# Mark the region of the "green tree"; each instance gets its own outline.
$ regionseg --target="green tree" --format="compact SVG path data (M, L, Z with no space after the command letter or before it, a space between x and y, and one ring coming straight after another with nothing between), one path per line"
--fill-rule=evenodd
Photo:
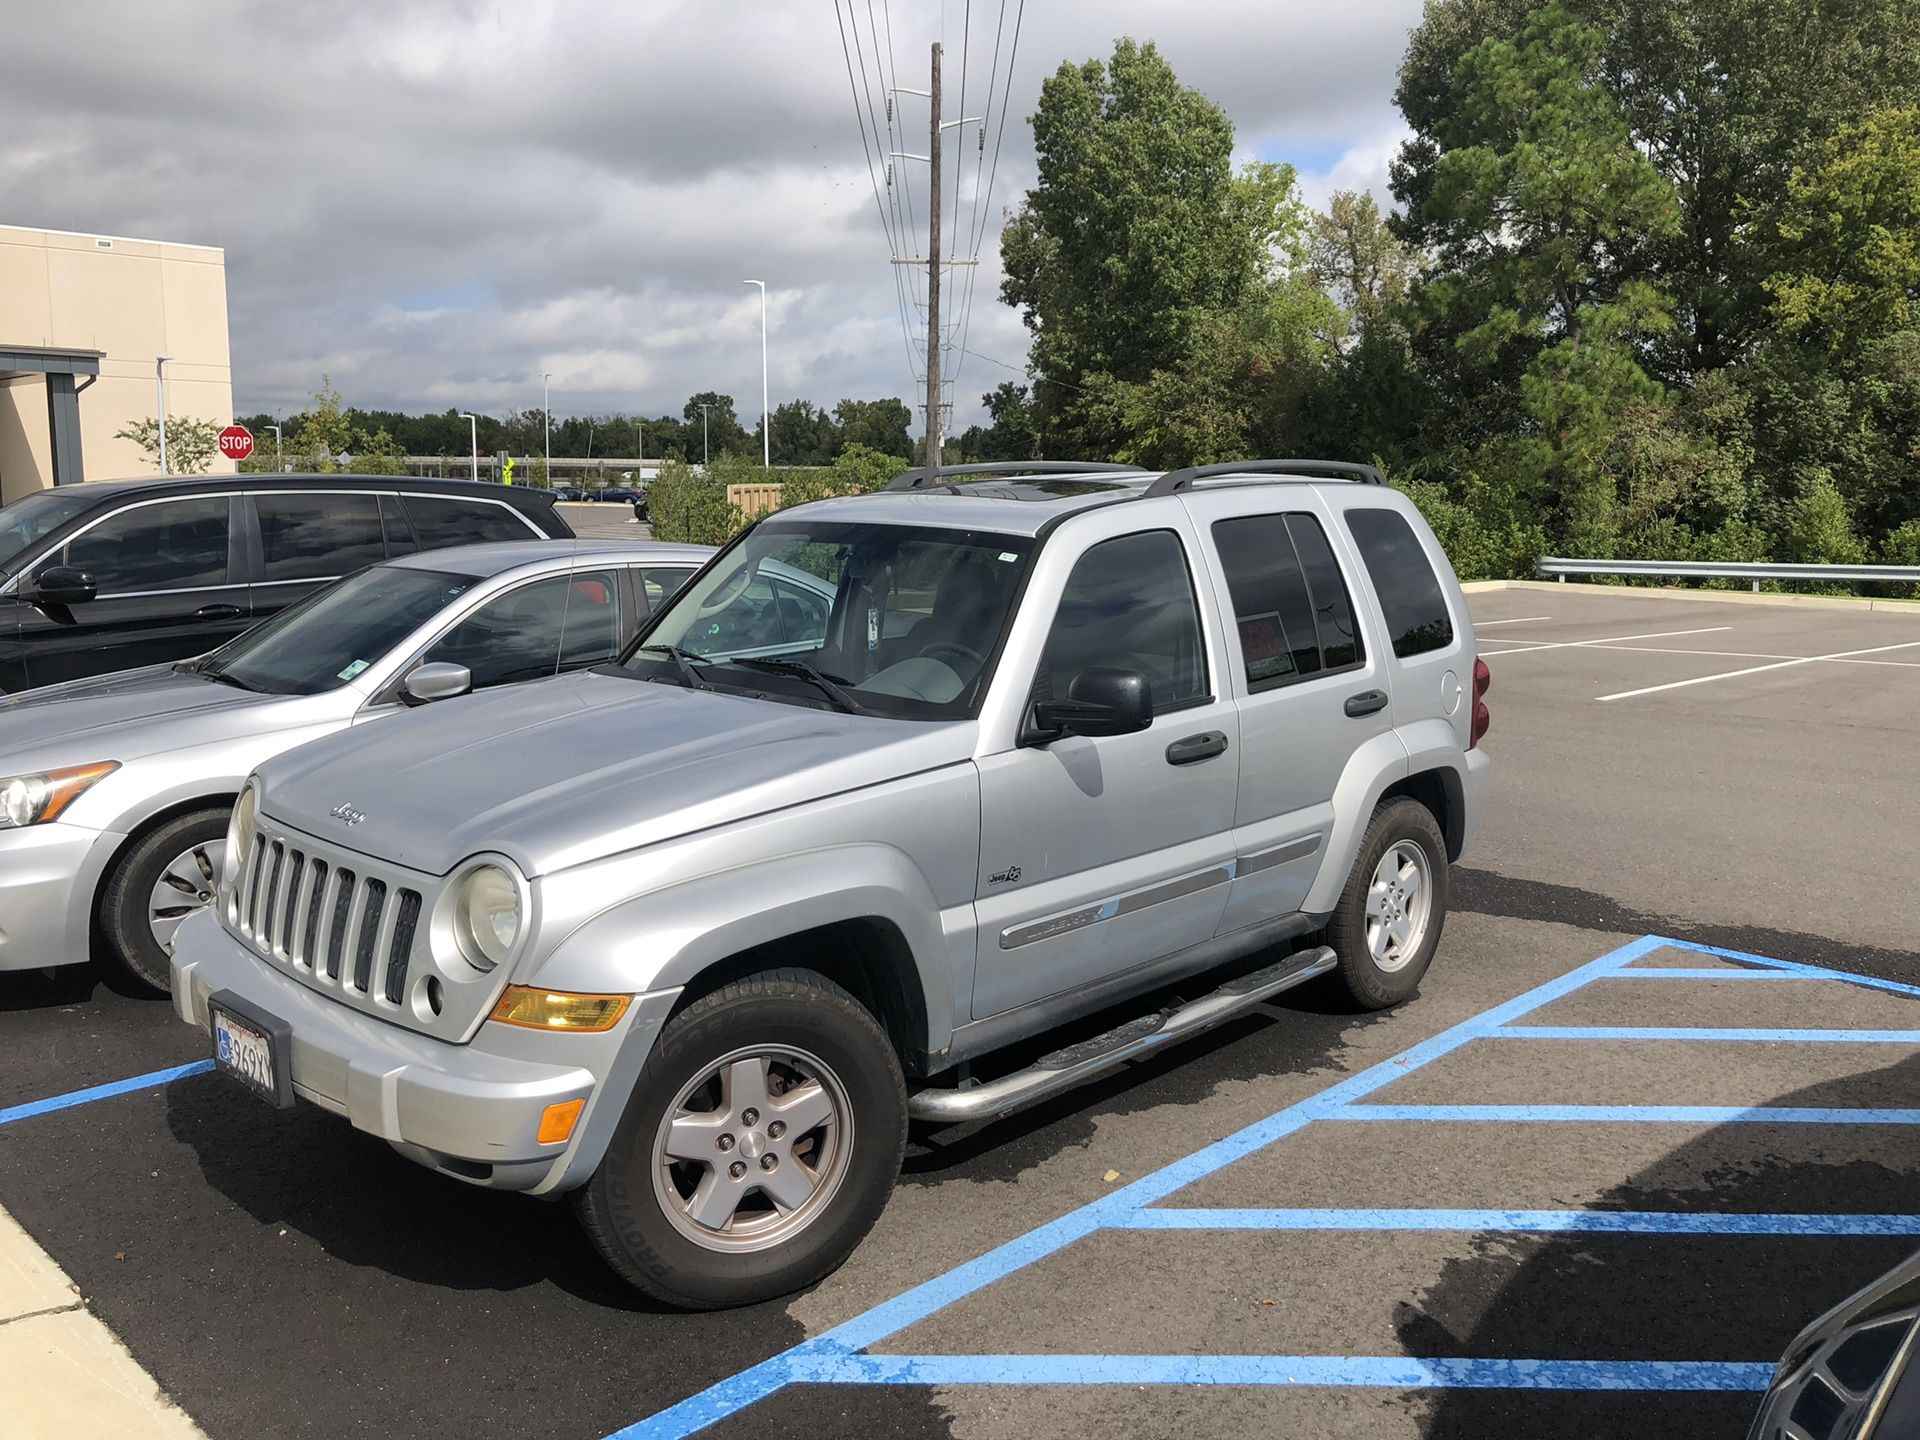
M1155 47L1121 39L1109 63L1064 64L1044 82L1033 124L1039 179L1002 235L1003 300L1020 308L1033 338L1034 420L1041 447L1052 455L1099 457L1125 443L1124 404L1113 404L1110 383L1136 384L1185 362L1209 316L1237 307L1258 289L1269 272L1272 246L1300 224L1289 167L1255 163L1237 175L1232 167L1233 127L1221 108L1181 83Z
M958 437L957 446L960 454L973 461L1031 459L1038 456L1030 392L1027 386L1004 381L981 398L990 418L990 424L971 426Z
M793 400L775 407L772 413L770 427L772 461L777 464L814 466L828 464L841 446L841 433L832 415L804 400Z
M703 445L702 406L706 406L704 443L708 454L713 457L748 453L750 437L737 418L733 397L707 390L693 395L682 410L685 427L683 439L689 461L701 454Z
M215 422L183 416L170 416L167 425L167 465L170 472L177 474L203 474L217 452L217 440L221 426ZM156 418L148 417L116 431L114 438L130 441L139 447L156 471L160 466L159 426Z
M1348 314L1347 331L1357 336L1402 323L1416 259L1411 248L1393 233L1372 194L1341 191L1332 195L1326 213L1314 215L1307 245L1307 261L1311 275Z
M839 427L841 444L849 446L857 444L884 454L907 457L913 448L910 433L913 415L906 403L897 397L875 400L844 399L835 406L833 416Z

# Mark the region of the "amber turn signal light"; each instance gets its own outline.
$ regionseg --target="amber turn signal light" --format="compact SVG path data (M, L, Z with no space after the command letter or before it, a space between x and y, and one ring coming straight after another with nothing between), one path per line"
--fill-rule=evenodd
M583 1097L572 1100L550 1105L543 1111L537 1134L537 1142L544 1145L565 1143L570 1138L586 1103Z
M586 994L552 991L539 987L513 985L506 989L490 1015L492 1021L532 1029L581 1033L605 1032L613 1028L624 1014L633 997L623 994Z

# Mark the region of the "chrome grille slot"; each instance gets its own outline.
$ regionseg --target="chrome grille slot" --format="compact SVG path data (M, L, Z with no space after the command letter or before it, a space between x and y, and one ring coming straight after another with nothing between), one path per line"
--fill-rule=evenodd
M257 929L259 896L262 879L265 869L267 842L264 837L257 837L249 860L247 874L243 877L246 898L242 922L243 927L250 933Z
M289 959L293 958L293 943L297 918L300 912L301 887L306 865L306 857L302 851L295 849L290 851L291 862L282 909L283 916L280 949Z
M399 1006L404 1000L410 959L423 899L417 891L404 888L399 892L397 910L391 940L387 948L384 994L389 1003Z
M368 879L365 884L365 905L360 924L354 960L353 987L362 992L369 991L381 920L388 891L385 883L377 879Z
M271 845L271 857L262 913L255 934L267 947L271 947L276 904L280 896L280 885L285 858L286 847L278 840Z
M315 965L319 956L316 947L325 900L329 868L326 862L316 857L312 861L303 935L298 952L294 957L295 963L310 966Z
M337 871L335 896L329 928L326 976L329 980L338 980L355 889L356 875L350 870L342 868Z

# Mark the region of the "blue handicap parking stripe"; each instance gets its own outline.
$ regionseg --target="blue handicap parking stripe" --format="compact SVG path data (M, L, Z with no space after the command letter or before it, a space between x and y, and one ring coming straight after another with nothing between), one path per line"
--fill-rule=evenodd
M1774 1367L1770 1364L1706 1361L1612 1361L1354 1356L1176 1355L881 1355L839 1353L805 1357L792 1363L792 1379L800 1383L912 1385L1207 1385L1615 1391L1756 1392L1768 1387Z
M131 1093L161 1087L181 1079L212 1071L212 1060L203 1060L138 1076L0 1110L0 1125Z
M1327 1107L1319 1117L1331 1121L1417 1123L1454 1122L1545 1123L1661 1123L1718 1125L1748 1123L1831 1125L1920 1125L1920 1109L1871 1108L1675 1106L1631 1105L1423 1105L1355 1104Z
M1781 1236L1920 1236L1920 1215L1884 1214L1769 1214L1759 1213L1458 1209L1287 1209L1148 1208L1126 1217L1117 1228L1136 1230L1393 1231L1440 1231Z
M1750 978L1769 971L1778 972L1789 978L1836 981L1920 998L1920 985L1832 969L1693 941L1664 938L1655 949L1666 948L1711 956L1747 965L1761 967L1759 971L1736 971L1705 969L1691 972L1651 967L1622 969L1622 978L1683 975L1693 978Z
M1687 1027L1569 1026L1507 1026L1491 1032L1489 1038L1507 1039L1791 1043L1920 1045L1920 1030L1769 1029Z
M1767 969L1712 968L1663 966L1624 969L1606 978L1621 980L1696 980L1763 981L1792 981L1823 977L1809 977Z

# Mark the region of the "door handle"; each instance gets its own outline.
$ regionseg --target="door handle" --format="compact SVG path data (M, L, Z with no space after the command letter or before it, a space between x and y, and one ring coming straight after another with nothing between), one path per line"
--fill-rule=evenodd
M1386 691L1375 689L1356 694L1347 698L1344 704L1345 714L1349 717L1357 718L1373 714L1385 708L1389 702L1389 697Z
M237 618L245 614L241 607L229 604L217 603L204 606L195 612L196 618L207 620L221 620Z
M1220 755L1228 749L1228 739L1224 733L1216 731L1195 734L1169 743L1166 752L1167 763L1178 766L1196 763Z

